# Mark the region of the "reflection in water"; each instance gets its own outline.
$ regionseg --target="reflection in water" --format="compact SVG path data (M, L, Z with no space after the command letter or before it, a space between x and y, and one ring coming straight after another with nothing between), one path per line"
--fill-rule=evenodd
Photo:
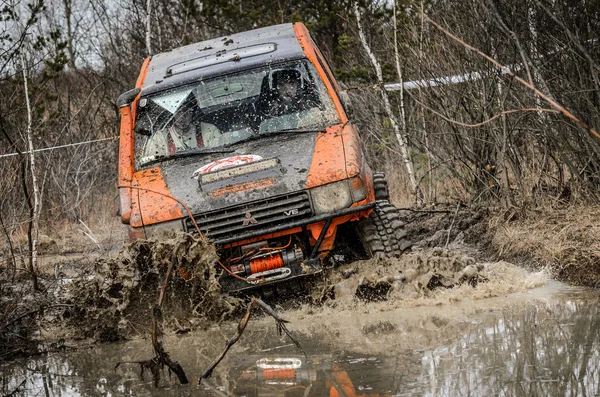
M440 312L449 311L447 318L437 314L430 319L438 328L428 330L411 324L406 311L384 312L387 326L381 328L380 313L376 322L371 315L356 316L355 325L333 332L325 326L315 326L322 331L300 331L300 338L308 354L307 359L291 346L276 347L280 342L271 328L248 332L216 371L208 386L177 386L177 378L164 377L158 390L153 388L150 374L141 380L138 366L131 365L114 370L114 364L120 360L139 360L151 356L150 343L145 341L103 345L69 354L60 354L13 364L2 369L0 393L5 395L24 380L23 395L57 396L120 395L146 395L177 396L196 395L219 396L426 396L593 396L599 393L600 362L598 292L576 290L534 300L525 294L522 298L495 309L490 300L483 300L476 303L467 321L454 317L449 307L441 308ZM230 330L215 330L166 341L171 354L181 362L189 377L200 374L221 347ZM433 331L434 338L427 343L415 343L414 335ZM354 336L353 342L342 338L345 334Z
M598 391L598 373L600 369L599 350L597 335L600 323L595 300L567 300L545 304L532 305L515 313L499 313L495 322L474 329L462 336L454 345L447 349L439 348L433 352L433 364L436 369L439 395L495 395L554 396L595 395ZM414 383L415 390L423 390L419 383Z
M379 385L380 381L393 380L393 376L383 377L381 372L375 370L382 362L376 357L352 357L353 365L361 363L361 374L352 374L344 367L351 363L346 360L329 355L316 355L307 360L301 356L273 356L268 355L246 357L246 363L247 367L239 366L232 368L229 384L229 390L232 395L237 396L259 397L266 396L304 397L313 396L368 396L373 397L383 395L388 397L389 393L379 394L376 389L389 389L388 385ZM370 386L361 386L370 375L375 374L378 379L373 378Z

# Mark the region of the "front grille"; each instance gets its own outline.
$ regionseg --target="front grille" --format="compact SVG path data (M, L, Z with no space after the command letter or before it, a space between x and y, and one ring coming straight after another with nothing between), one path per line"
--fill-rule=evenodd
M244 204L220 210L199 214L193 217L204 235L214 240L221 240L240 236L242 239L245 234L259 232L263 229L268 229L311 217L312 213L308 192L295 193ZM185 221L187 231L195 228L189 216ZM247 214L252 216L248 219Z

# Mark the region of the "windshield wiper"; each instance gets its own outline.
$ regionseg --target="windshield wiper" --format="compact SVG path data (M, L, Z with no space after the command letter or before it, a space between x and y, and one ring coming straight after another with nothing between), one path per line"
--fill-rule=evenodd
M283 133L295 132L299 133L303 133L318 132L324 130L324 128L319 129L319 128L302 129L296 128L288 128L290 129L286 129L274 131L263 134L263 135L267 135Z
M146 161L142 161L140 165L144 166L177 158L187 157L202 154L226 153L230 153L235 151L234 149L222 146L216 147L208 147L194 148L188 149L184 151L180 151L170 155L160 156L153 156Z
M300 129L293 128L289 129L286 129L267 132L259 133L254 134L244 139L234 142L229 143L224 145L224 147L229 148L240 143L244 143L264 138L264 137L288 133L308 133L322 131L319 129Z

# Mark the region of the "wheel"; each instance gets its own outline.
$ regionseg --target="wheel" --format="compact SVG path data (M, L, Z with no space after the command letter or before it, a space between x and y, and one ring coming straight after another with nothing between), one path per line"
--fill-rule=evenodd
M373 173L374 190L376 200L389 200L389 193L387 181L385 179L385 174L380 172Z
M360 220L357 224L357 233L366 252L371 257L381 255L387 257L398 257L412 245L406 236L407 234L404 228L404 223L401 221L398 209L391 204L388 200L376 200L376 206L368 218Z

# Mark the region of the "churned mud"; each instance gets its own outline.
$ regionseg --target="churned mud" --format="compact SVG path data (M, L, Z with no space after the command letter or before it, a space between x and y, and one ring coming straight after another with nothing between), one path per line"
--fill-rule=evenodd
M545 270L532 273L505 261L482 263L477 261L472 257L445 249L435 248L404 255L398 259L379 258L365 261L361 261L339 268L330 279L336 304L348 304L375 301L385 302L388 307L409 307L450 303L466 299L479 299L525 291L545 284L549 277Z
M183 334L241 318L247 305L246 297L221 294L218 269L214 266L216 255L214 247L201 239L182 234L159 241L138 241L126 246L113 258L105 257L62 264L55 269L54 278L43 279L44 293L28 293L24 283L2 284L3 293L0 305L5 317L0 326L0 361L66 346L75 346L81 342L109 342L148 336L160 292L165 291L160 313L160 328L167 335ZM282 310L299 310L307 315L330 310L351 315L367 312L384 312L401 308L438 305L507 295L544 285L550 276L546 271L528 271L505 261L484 261L475 239L481 237L482 212L466 209L453 215L440 214L439 221L432 221L432 217L419 214L407 220L413 240L418 241L410 252L393 259L379 257L330 268L319 277L305 280L309 287L306 296L296 296L268 302ZM169 266L173 269L167 284L162 285ZM317 322L327 319L315 317Z
M203 240L190 235L182 235L162 241L137 241L125 247L115 259L101 259L95 262L90 273L82 275L59 287L56 292L60 300L74 305L72 309L64 311L66 323L76 336L101 341L114 341L128 338L146 331L151 318L151 311L156 305L168 267L173 265L173 274L169 277L162 307L162 318L173 332L186 332L209 321L221 321L234 314L242 303L240 299L221 294L217 271L214 265L216 258L214 246Z

